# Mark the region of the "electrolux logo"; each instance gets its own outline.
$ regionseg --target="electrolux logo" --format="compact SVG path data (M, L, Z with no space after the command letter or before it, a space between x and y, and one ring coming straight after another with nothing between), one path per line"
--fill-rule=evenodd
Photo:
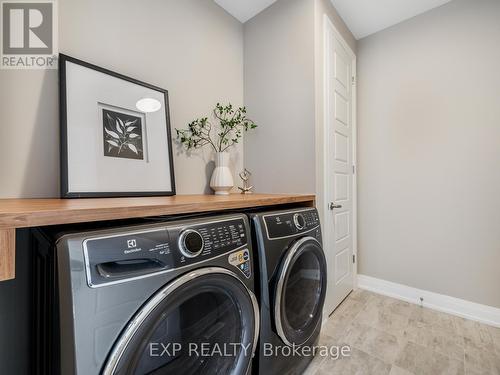
M135 239L130 239L132 240L127 240L127 246L130 250L130 248L134 248L137 247L137 244Z
M57 68L57 30L56 3L52 1L38 1L32 2L6 1L1 3L2 36L1 39L1 69L53 69Z

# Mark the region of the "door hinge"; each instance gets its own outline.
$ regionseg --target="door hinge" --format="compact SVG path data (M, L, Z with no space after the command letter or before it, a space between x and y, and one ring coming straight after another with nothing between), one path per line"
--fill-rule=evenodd
M352 76L352 85L354 86L356 84L356 80L355 76Z
M355 174L356 172L356 166L354 165L352 165L352 173Z
M357 255L353 254L353 263L356 263L356 256Z

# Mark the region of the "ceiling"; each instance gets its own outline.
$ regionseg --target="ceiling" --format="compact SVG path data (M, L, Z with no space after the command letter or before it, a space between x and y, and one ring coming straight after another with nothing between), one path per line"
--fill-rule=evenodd
M449 2L450 0L353 0L331 0L334 6L357 40L384 29Z
M451 1L452 0L330 0L351 31L357 40L376 32L394 25L422 13ZM219 5L241 22L245 22L250 19L275 2L277 0L213 0Z
M250 19L272 4L278 0L214 0L217 4L223 8L229 13L243 23Z

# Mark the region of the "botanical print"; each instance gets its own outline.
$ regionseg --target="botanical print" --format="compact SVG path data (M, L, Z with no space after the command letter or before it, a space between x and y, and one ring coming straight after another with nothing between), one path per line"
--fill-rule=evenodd
M104 156L143 160L144 156L143 147L142 118L106 109L102 109L104 150Z

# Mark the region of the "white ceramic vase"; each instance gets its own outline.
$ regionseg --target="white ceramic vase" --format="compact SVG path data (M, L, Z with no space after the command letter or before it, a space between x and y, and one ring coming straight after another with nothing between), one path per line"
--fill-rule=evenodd
M212 175L210 182L210 187L214 190L216 195L228 195L234 184L232 173L229 167L230 159L230 154L227 152L217 152L215 158L215 168Z

